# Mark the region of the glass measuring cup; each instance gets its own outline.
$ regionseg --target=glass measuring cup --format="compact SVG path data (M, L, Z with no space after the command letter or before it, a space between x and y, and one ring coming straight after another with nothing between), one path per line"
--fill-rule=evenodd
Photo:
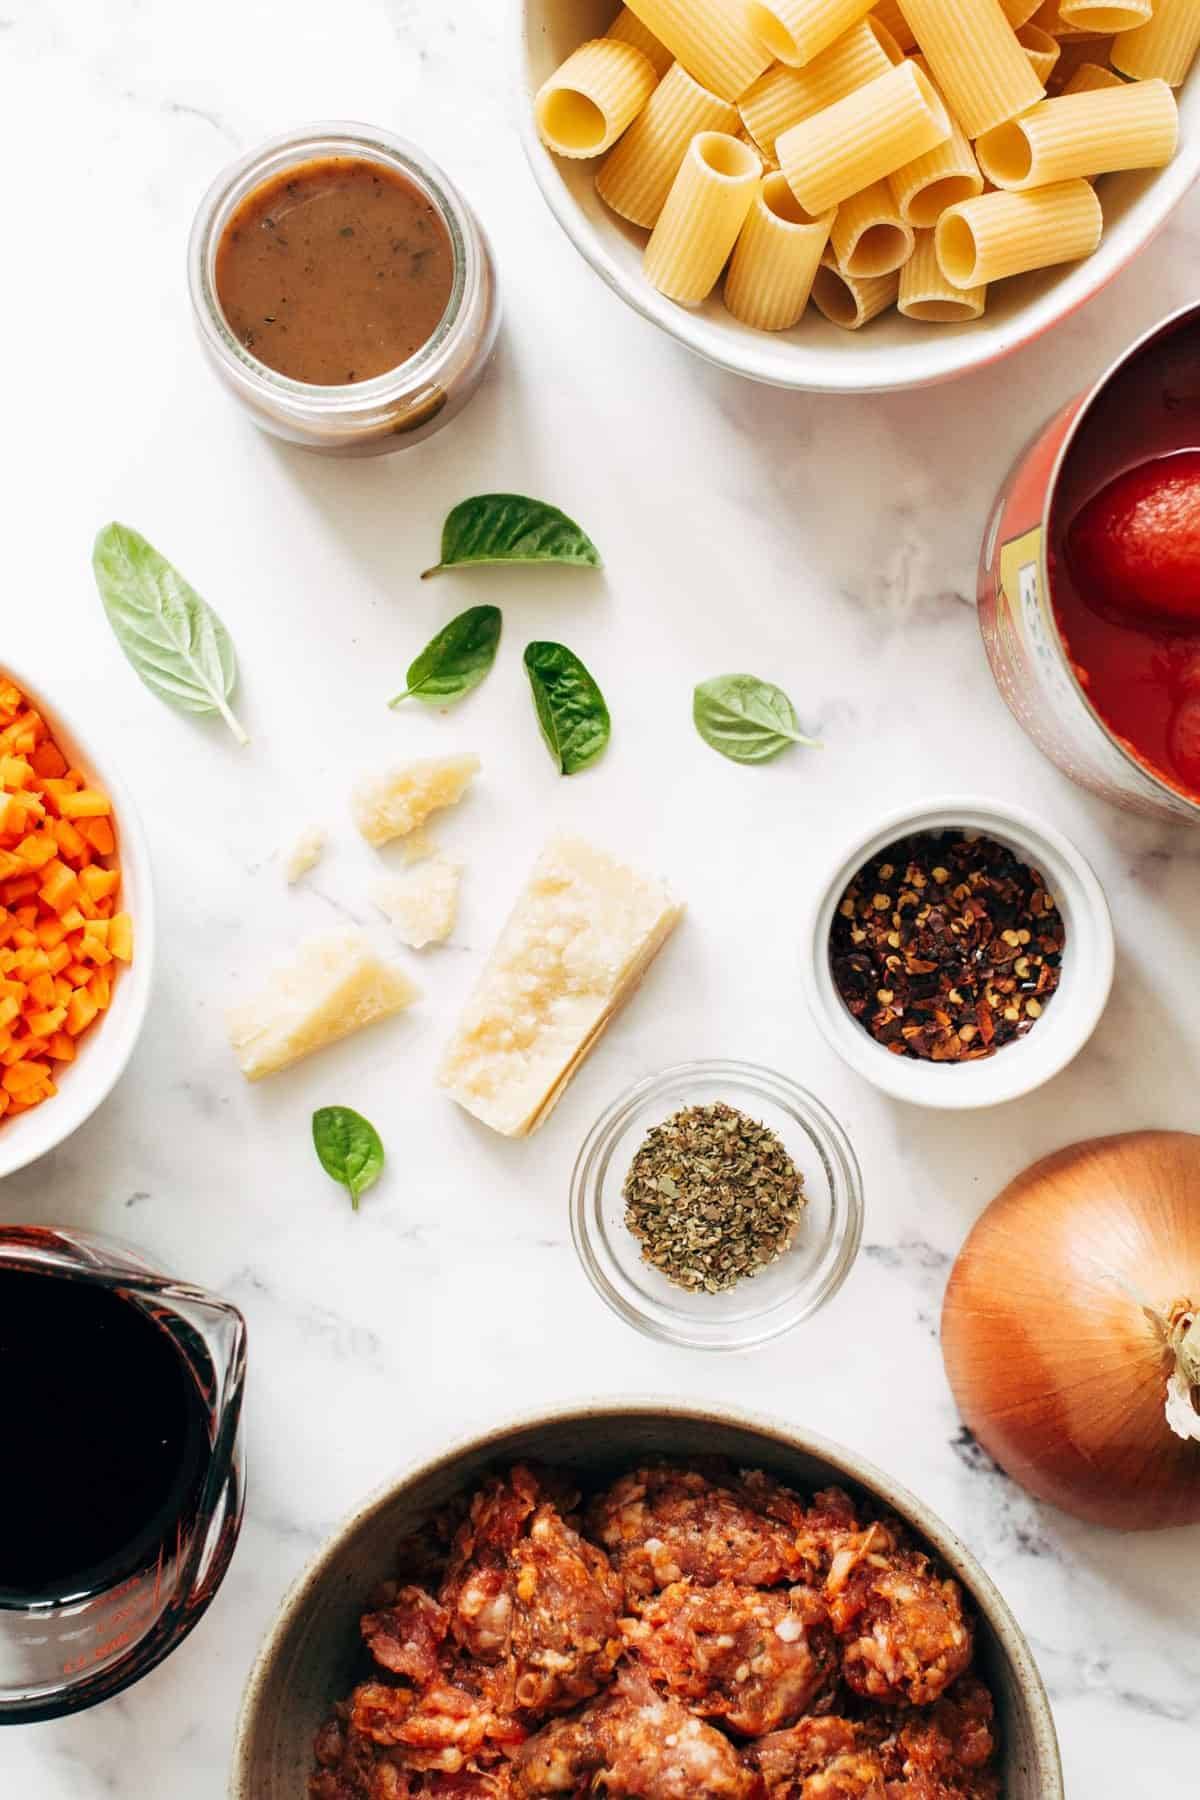
M49 1719L86 1709L130 1686L170 1654L202 1617L227 1571L239 1533L245 1500L240 1426L245 1369L245 1324L238 1310L212 1295L158 1273L132 1250L74 1230L0 1225L0 1279L11 1272L50 1282L79 1282L135 1305L144 1321L163 1333L179 1359L198 1438L188 1461L195 1473L126 1548L88 1576L61 1580L62 1590L31 1598L0 1587L0 1725ZM4 1394L0 1391L0 1481L19 1480L22 1445L6 1440ZM88 1506L88 1472L85 1458L79 1472L79 1507Z

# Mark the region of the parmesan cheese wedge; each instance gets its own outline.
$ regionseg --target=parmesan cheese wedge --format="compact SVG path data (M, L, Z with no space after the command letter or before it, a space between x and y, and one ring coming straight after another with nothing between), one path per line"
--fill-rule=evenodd
M434 812L457 803L481 765L478 755L466 754L454 757L423 759L362 780L355 788L351 800L352 813L361 835L377 847L414 831Z
M581 839L557 836L546 846L502 933L441 1062L437 1079L459 1104L497 1132L513 1138L528 1135L543 1122L607 1024L631 994L684 911L662 883L647 879Z
M360 932L348 931L309 938L299 946L292 963L274 969L258 994L227 1012L228 1036L243 1075L251 1082L283 1069L308 1055L408 1006L421 992L403 971L380 960Z
M371 891L372 901L390 920L403 942L415 950L446 941L453 929L456 919L461 866L442 857L436 856L423 862L408 875L385 878L375 883Z

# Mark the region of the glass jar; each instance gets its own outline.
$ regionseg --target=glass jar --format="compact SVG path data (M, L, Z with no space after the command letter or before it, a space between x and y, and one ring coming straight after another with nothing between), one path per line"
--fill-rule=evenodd
M305 126L273 138L228 166L211 186L196 215L189 246L189 280L194 313L204 348L220 377L261 427L288 441L332 455L376 455L403 448L427 438L452 419L477 389L494 347L499 321L499 303L493 259L479 220L443 171L417 147L384 131L353 123L333 122ZM259 186L291 168L330 156L379 162L412 183L437 211L450 238L454 264L453 286L446 309L431 338L404 363L368 381L323 387L286 377L257 359L230 330L217 297L215 279L216 254L231 215Z
M615 1313L647 1336L682 1347L723 1351L752 1349L780 1336L817 1312L840 1289L858 1253L863 1223L862 1180L855 1153L841 1125L817 1098L780 1073L738 1061L704 1061L678 1065L641 1081L617 1099L595 1123L580 1151L572 1178L571 1222L576 1251L592 1284ZM649 1131L681 1109L722 1101L749 1115L775 1132L803 1178L806 1204L794 1242L778 1259L725 1293L691 1292L673 1284L642 1258L640 1244L626 1225L623 1184L633 1158Z

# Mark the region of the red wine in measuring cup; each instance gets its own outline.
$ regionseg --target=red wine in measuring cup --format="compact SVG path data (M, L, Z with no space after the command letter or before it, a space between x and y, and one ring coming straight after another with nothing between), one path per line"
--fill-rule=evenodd
M177 1532L196 1500L209 1455L205 1408L192 1372L170 1335L145 1306L90 1282L58 1275L0 1269L0 1603L24 1606L88 1596L176 1551Z

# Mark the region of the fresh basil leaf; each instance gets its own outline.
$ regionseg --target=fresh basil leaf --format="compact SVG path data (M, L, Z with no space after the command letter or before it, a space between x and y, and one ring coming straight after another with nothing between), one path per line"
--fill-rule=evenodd
M748 674L727 674L699 684L694 691L693 718L697 731L708 745L731 760L742 763L757 763L769 760L796 744L821 747L818 740L801 734L792 702L780 687Z
M424 572L423 579L455 566L502 563L523 564L555 563L595 568L601 567L601 556L593 543L578 525L555 506L519 495L488 494L470 498L454 508L444 522L440 563Z
M162 699L181 710L196 713L219 713L242 746L250 741L228 704L237 683L237 663L232 641L220 618L170 563L137 532L114 521L98 532L93 553L93 568L102 603L122 651L144 684Z
M354 1210L358 1211L360 1196L376 1182L383 1168L385 1157L382 1141L374 1127L359 1113L347 1107L332 1106L319 1109L312 1116L312 1131L315 1150L323 1168L330 1177L348 1188Z
M388 703L393 708L410 696L436 705L461 698L480 684L492 667L501 635L502 615L497 606L472 607L456 617L435 636L408 668L406 689Z
M608 743L611 730L609 711L598 685L581 661L565 645L534 641L527 646L524 657L542 735L562 775L572 775L599 759Z

